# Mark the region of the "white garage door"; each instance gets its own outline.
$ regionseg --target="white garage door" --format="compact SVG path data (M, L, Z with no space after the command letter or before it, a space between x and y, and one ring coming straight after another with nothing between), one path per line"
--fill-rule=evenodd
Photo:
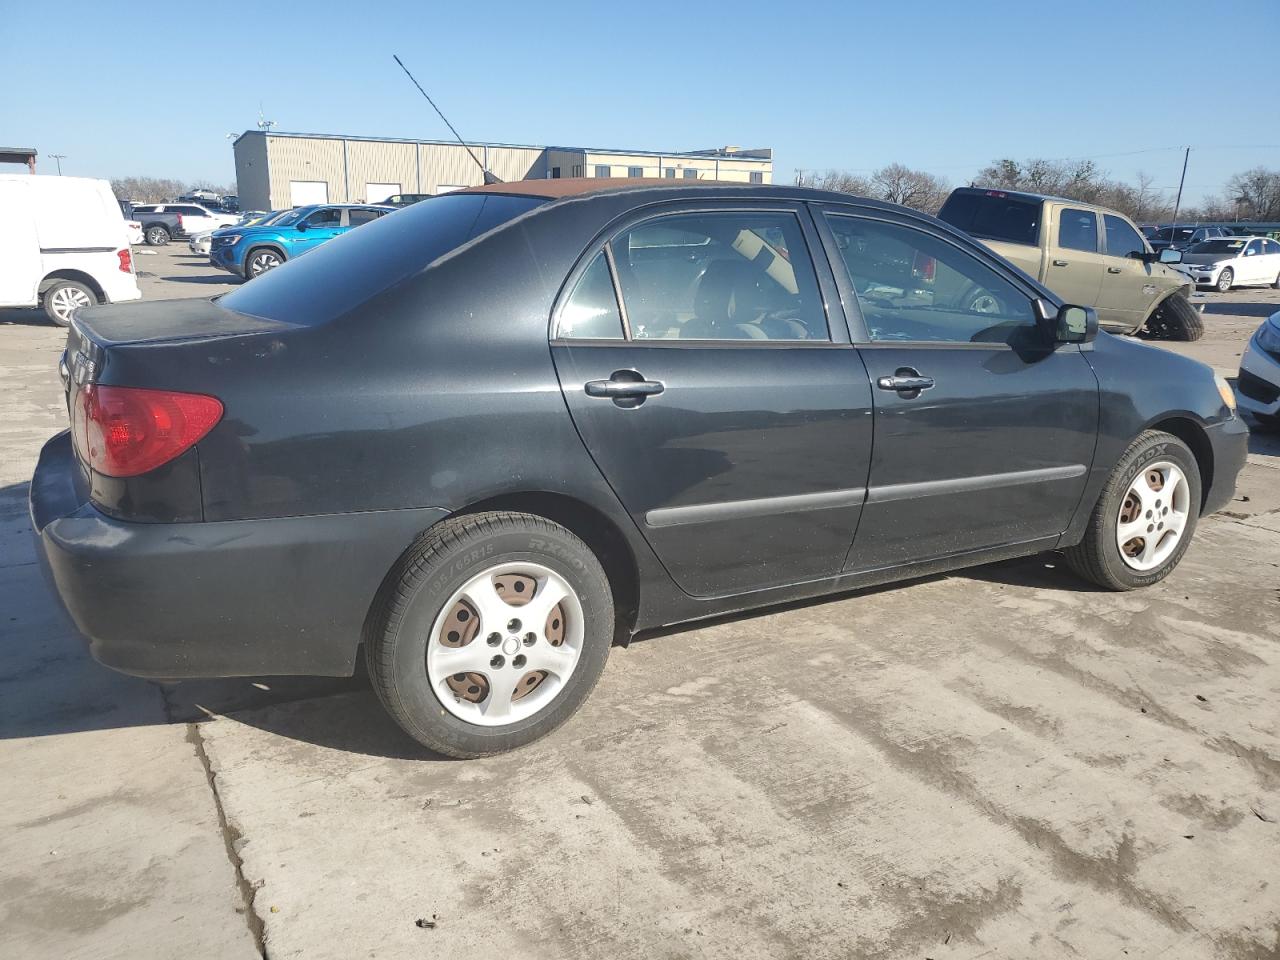
M366 188L363 200L368 203L379 203L394 195L402 193L400 183L366 183Z
M326 181L290 181L290 200L292 207L328 203L328 185Z

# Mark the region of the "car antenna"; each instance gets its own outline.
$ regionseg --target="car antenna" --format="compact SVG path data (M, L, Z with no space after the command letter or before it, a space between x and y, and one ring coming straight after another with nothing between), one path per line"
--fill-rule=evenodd
M465 149L482 172L484 184L494 184L504 182L489 171L476 155L469 145L465 143L454 127L397 55L393 54L393 58L440 117L458 141Z

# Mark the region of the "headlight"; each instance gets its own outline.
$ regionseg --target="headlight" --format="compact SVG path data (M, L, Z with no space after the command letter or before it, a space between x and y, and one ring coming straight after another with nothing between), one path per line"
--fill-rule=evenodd
M1234 393L1231 387L1222 376L1215 374L1214 377L1216 386L1225 406L1234 414L1236 407L1236 401Z
M1270 318L1261 325L1255 335L1256 342L1259 348L1269 353L1280 353L1280 312Z
M221 245L232 246L239 242L241 238L241 234L221 234L215 238ZM211 243L214 238L211 238Z

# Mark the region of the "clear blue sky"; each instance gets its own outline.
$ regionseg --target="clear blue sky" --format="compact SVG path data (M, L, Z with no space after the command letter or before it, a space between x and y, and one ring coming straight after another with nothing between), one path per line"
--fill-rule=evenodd
M491 0L444 4L396 2L113 3L0 0L0 60L5 72L0 101L0 142L40 149L40 172L53 172L47 153L65 153L64 172L107 177L133 174L234 182L229 134L255 126L260 100L278 130L435 138L449 134L390 58L398 52L466 138L520 143L680 150L729 144L774 147L776 180L787 183L797 168L863 171L897 160L961 183L998 156L1093 157L1114 176L1128 178L1145 169L1161 187L1176 187L1183 145L1193 146L1187 192L1191 201L1219 189L1229 174L1258 164L1280 169L1279 2L1037 2L779 3L731 2L632 5Z

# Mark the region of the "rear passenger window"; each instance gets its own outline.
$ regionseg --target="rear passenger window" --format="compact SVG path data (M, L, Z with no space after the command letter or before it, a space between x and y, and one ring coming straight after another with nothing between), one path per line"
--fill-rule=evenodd
M557 324L557 337L567 339L623 339L623 329L611 273L604 252L599 252L577 282L573 291L561 309Z
M1071 208L1061 209L1058 236L1058 247L1090 252L1097 252L1097 220L1094 212Z
M1139 235L1124 219L1111 215L1104 215L1104 221L1106 237L1106 251L1109 256L1127 257L1132 253L1145 253L1145 245Z
M610 241L631 338L640 339L779 341L829 341L827 322L813 264L797 216L786 212L706 212L669 216L639 224Z
M1030 297L976 257L933 234L894 223L831 214L828 219L873 341L1007 343L1035 326Z
M349 212L349 225L353 227L370 222L383 215L383 211L367 209L351 209Z

